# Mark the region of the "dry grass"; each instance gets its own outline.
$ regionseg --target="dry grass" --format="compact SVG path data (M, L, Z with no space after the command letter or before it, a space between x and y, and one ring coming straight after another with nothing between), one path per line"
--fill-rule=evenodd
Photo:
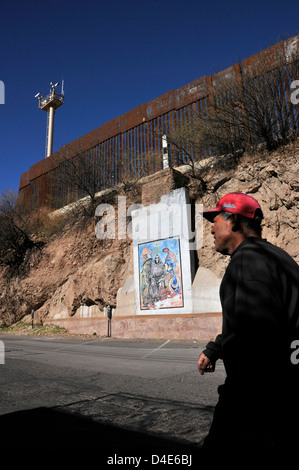
M33 335L38 336L57 335L64 336L69 334L67 330L58 326L50 324L44 325L37 324L33 324L33 328L31 323L21 321L11 326L1 325L0 329L0 333L7 333L19 335Z

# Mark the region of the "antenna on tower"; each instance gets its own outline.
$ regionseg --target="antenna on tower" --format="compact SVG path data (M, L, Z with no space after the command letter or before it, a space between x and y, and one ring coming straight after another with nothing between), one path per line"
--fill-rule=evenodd
M64 79L62 79L62 86L61 91L61 95L64 96Z
M50 82L51 87L49 95L45 98L39 93L35 94L35 98L38 98L39 102L39 108L47 112L48 114L47 124L46 145L46 157L48 157L52 154L53 144L54 119L55 110L59 107L64 104L64 94L63 89L61 94L57 93L56 88L60 85L57 83Z

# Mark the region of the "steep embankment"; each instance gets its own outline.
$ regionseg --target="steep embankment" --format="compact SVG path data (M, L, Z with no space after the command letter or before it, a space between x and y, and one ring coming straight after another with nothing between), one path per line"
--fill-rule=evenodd
M27 257L18 273L13 276L7 276L6 271L2 272L0 278L1 291L0 300L0 313L2 322L9 324L30 314L33 308L35 312L35 321L39 322L48 317L65 317L75 315L80 306L88 306L93 308L94 315L99 314L107 304L114 305L118 288L122 286L127 276L132 273L132 255L130 247L131 239L122 240L114 239L101 240L96 237L95 230L96 219L93 214L88 216L76 211L80 218L77 223L73 217L60 232L51 236L42 248L35 248Z
M72 224L58 235L50 237L42 248L32 251L20 273L9 278L4 270L0 276L1 293L0 298L0 313L2 321L8 324L30 314L31 309L35 309L35 319L39 320L77 315L85 307L92 307L94 315L100 315L107 304L115 305L117 291L133 272L133 258L130 238L122 240L99 240L95 234L95 218L91 217L82 225ZM251 194L259 201L263 208L265 218L263 236L286 250L299 264L299 236L298 232L299 218L299 152L298 142L275 152L242 157L236 166L230 165L228 160L216 164L212 161L201 175L202 181L190 178L189 187L191 197L206 207L213 207L218 199L228 192L241 191ZM229 259L214 252L209 222L204 222L203 246L198 253L200 265L208 268L221 278Z

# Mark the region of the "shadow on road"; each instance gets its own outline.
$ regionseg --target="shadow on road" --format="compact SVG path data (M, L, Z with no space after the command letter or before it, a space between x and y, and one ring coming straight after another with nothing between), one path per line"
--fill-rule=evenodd
M57 449L91 449L101 451L101 458L105 459L116 454L120 456L134 456L151 457L151 455L192 455L192 467L199 454L200 448L184 442L170 440L156 435L154 436L140 432L124 429L95 421L89 418L50 408L41 407L36 409L20 411L0 416L1 436L1 448L28 449L29 444L35 447L43 448L51 446Z

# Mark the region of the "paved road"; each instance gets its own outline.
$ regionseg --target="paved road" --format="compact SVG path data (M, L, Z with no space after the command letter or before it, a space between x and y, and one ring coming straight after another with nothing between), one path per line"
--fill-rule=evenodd
M29 421L34 425L35 433L32 438L37 441L43 437L54 440L59 447L66 442L75 449L77 445L94 446L94 440L99 441L99 432L106 435L105 447L109 435L114 443L117 433L125 432L126 439L121 435L113 448L116 452L122 448L120 442L126 442L126 450L129 439L134 451L139 441L138 450L146 442L151 444L150 453L155 449L179 449L179 445L197 445L207 432L217 398L217 387L225 378L224 366L219 362L214 373L201 376L197 370L197 358L205 344L189 342L102 339L94 338L87 339L51 337L15 336L0 335L5 347L5 364L0 365L1 376L1 399L0 424L8 429L25 433Z

